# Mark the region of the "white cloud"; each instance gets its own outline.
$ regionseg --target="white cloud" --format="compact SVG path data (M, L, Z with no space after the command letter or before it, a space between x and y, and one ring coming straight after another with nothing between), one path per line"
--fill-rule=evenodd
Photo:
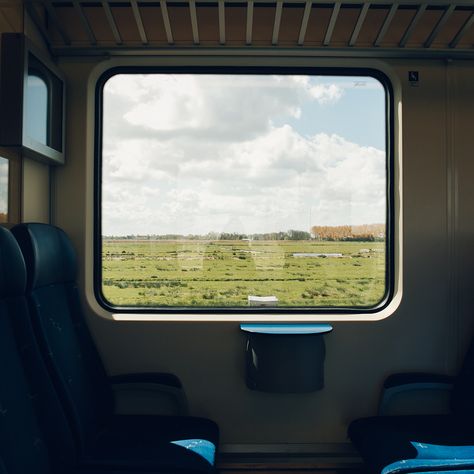
M340 100L344 93L343 87L339 84L332 83L328 84L322 83L313 83L308 76L290 76L294 83L302 87L303 90L313 99L322 104L334 103Z
M155 133L171 132L175 135L206 135L218 140L250 139L269 129L275 120L285 118L301 119L301 106L308 101L315 101L321 104L335 103L343 96L343 89L335 84L316 84L307 76L240 76L237 82L235 76L199 75L157 75L118 75L111 78L105 87L107 99L105 103L105 113L113 119L120 110L120 104L128 103L127 111L121 114L123 118L121 129L126 133L126 126L131 127L135 133ZM110 131L114 131L113 125Z
M146 167L140 172L144 177L142 186L138 186L135 179L126 180L116 168L112 174L107 173L104 197L106 222L105 230L109 233L122 233L133 225L136 233L206 233L210 231L238 230L249 233L282 230L290 228L308 229L310 225L330 225L384 222L385 198L384 152L372 148L359 146L340 137L321 134L305 139L288 126L269 131L266 135L249 142L228 146L223 157L219 149L202 160L192 159L179 165L176 174L157 170L161 164L158 157L154 163L155 169ZM241 229L229 229L236 218L240 220ZM152 162L151 152L142 156L145 164ZM138 172L130 172L131 177L137 176ZM113 173L122 177L116 180Z
M239 78L224 76L133 76L117 76L107 86L105 117L110 118L104 130L103 183L103 230L105 234L156 233L202 234L212 231L237 231L247 233L286 230L290 228L308 230L311 225L361 224L385 221L385 153L374 148L361 146L339 136L320 133L308 137L298 131L298 123L305 120L301 107L304 101L313 101L323 108L343 98L344 90L336 84L320 83L303 76L252 76Z

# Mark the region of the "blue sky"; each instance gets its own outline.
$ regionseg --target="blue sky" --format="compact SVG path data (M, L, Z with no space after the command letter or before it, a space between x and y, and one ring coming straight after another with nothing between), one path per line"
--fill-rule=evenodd
M292 229L308 230L313 225L355 225L385 222L385 91L374 78L349 77L177 75L116 75L105 85L104 100L103 196L103 232L107 235L164 233L203 234L210 232L234 232L251 233L281 231Z
M350 77L336 78L332 77L315 80L316 83L329 83L338 85L344 89L343 99L329 104L307 103L302 108L302 120L293 120L289 122L303 134L310 136L317 133L336 134L348 140L363 146L372 146L382 150L385 150L385 121L383 117L385 94L383 87L376 79L368 77Z

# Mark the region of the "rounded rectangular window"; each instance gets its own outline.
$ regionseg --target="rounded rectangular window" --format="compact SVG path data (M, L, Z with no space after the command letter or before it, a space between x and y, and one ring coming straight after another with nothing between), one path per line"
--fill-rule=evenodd
M62 150L63 90L63 84L59 77L37 58L29 52L28 57L28 73L26 78L25 97L25 115L24 120L25 134L29 139L51 148L59 152Z
M97 198L96 293L104 306L118 310L196 311L233 310L288 312L293 311L377 311L389 301L392 283L392 175L390 84L375 72L301 71L198 72L142 72L110 72L97 88L101 121L97 152Z

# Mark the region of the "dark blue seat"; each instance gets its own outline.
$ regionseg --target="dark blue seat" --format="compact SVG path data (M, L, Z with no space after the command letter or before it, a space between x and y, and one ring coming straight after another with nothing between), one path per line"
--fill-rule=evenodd
M218 439L218 429L216 424L208 419L185 416L115 415L111 381L107 375L83 318L76 283L76 257L70 240L60 228L44 224L22 224L13 228L12 232L20 245L26 263L27 273L27 289L32 325L46 366L75 436L82 463L93 466L105 466L129 469L142 469L204 473L214 471L214 457ZM179 385L178 379L170 374L144 374L144 381L149 382L151 378L163 385ZM140 382L140 374L121 376L119 381Z
M17 242L7 229L0 227L0 431L0 474L119 474L118 471L87 468L81 464L69 424L39 353L32 330L25 296L26 282L26 270L24 261ZM130 470L125 471L121 470L120 474L139 474Z
M438 472L467 469L474 473L474 341L470 347L458 377L449 377L426 374L395 374L388 378L383 386L386 391L400 392L405 389L420 389L451 385L450 405L451 413L443 415L391 416L377 416L356 420L350 424L348 434L370 471L375 473Z
M73 470L77 464L73 438L66 419L41 359L36 357L37 349L31 330L27 305L25 297L26 281L26 270L23 258L17 243L9 231L0 226L0 414L0 456L3 460L5 470L9 473L33 473L68 472ZM42 381L34 387L31 382ZM48 447L56 447L51 451ZM29 370L25 371L27 365Z

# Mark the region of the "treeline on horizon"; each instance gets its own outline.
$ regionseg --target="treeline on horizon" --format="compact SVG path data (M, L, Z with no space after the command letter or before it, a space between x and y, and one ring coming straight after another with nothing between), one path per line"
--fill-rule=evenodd
M8 222L8 215L5 213L0 213L0 223L4 223Z
M287 231L264 233L247 234L226 232L221 233L211 232L203 235L193 234L184 235L180 234L152 234L140 235L138 234L103 236L105 240L201 240L209 241L230 240L273 241L317 240L316 241L385 241L385 224L364 224L352 226L348 225L338 226L315 226L311 227L311 232L291 229Z

